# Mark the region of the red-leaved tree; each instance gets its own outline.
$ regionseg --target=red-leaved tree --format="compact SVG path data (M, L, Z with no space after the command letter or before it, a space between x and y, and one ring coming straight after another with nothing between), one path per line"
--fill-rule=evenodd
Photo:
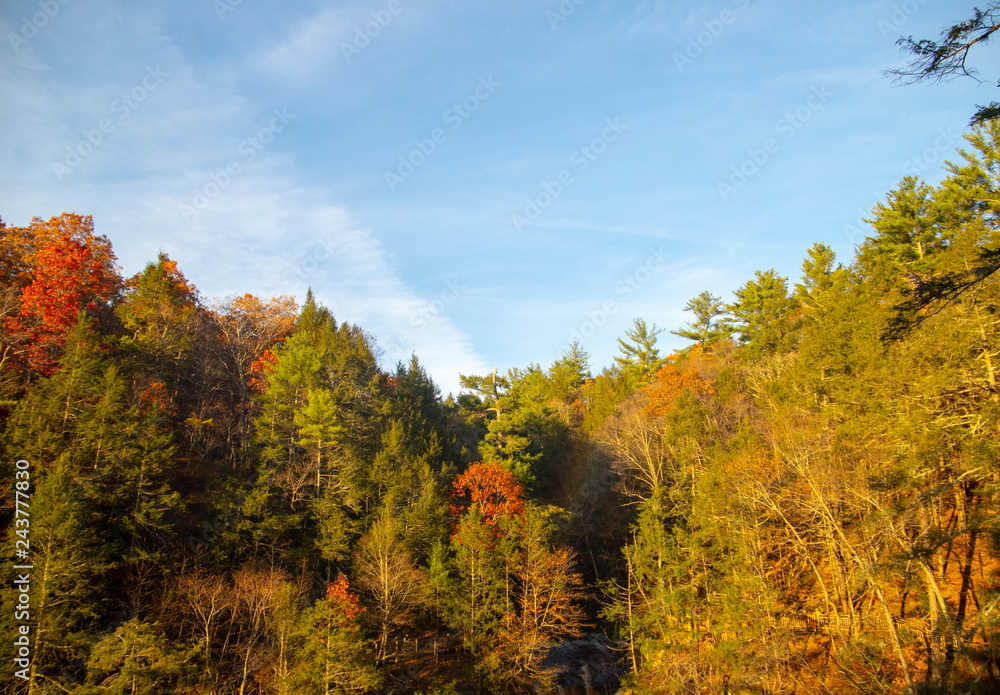
M525 513L524 488L517 478L500 463L473 463L453 481L451 512L456 518L463 516L468 510L474 507L487 526L495 527L500 519L507 517L520 517Z
M81 311L93 319L102 320L108 316L108 309L120 293L122 284L110 242L106 237L93 235L93 218L67 213L46 222L36 218L29 228L30 249L26 255L27 264L31 269L31 281L21 291L19 312L5 320L4 327L11 334L22 366L44 374L51 374L55 369L59 353L70 330L76 322Z

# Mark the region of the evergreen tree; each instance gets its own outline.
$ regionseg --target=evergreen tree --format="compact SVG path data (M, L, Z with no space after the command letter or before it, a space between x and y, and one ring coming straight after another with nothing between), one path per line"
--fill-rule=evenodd
M89 684L75 691L81 695L108 693L112 695L136 695L164 691L185 677L188 670L189 651L177 645L172 645L157 624L132 619L121 625L113 632L100 639L94 646L87 661Z
M802 264L802 283L796 284L795 291L796 300L807 309L816 304L820 304L822 295L833 287L834 279L834 274L840 270L840 266L834 269L835 254L831 248L821 243L816 243L807 252L807 257Z
M356 595L349 590L346 578L341 575L328 585L326 596L318 601L308 610L300 623L300 647L295 657L297 666L291 677L296 691L313 695L327 695L372 689L378 686L381 679L366 652L366 639L357 620L363 610Z
M859 264L866 276L881 283L888 290L905 286L911 278L923 276L932 271L935 254L947 246L952 231L949 225L945 225L940 206L936 202L934 189L913 177L905 177L894 190L889 192L884 203L878 202L872 210L872 218L865 221L871 224L876 234L865 242L859 250Z
M567 350L563 352L559 360L555 361L550 368L548 374L551 384L551 390L553 395L564 399L575 395L579 389L591 375L589 366L590 356L588 352L582 348L578 341L574 341Z
M719 341L730 337L732 333L731 321L728 317L729 310L719 297L712 295L709 291L704 291L696 297L689 300L683 310L694 313L695 319L684 328L670 332L683 338L695 341L705 349L709 349Z
M886 70L885 74L893 76L902 83L910 84L927 80L940 81L962 76L975 78L976 71L968 65L968 55L975 45L985 45L1000 27L1000 2L989 2L985 10L975 7L970 18L943 30L940 42L928 39L915 40L912 36L900 38L896 43L917 57L904 68ZM1000 118L1000 103L995 101L986 106L978 106L970 122L974 126Z
M38 384L13 413L7 448L37 465L37 481L43 481L53 465L86 491L94 512L107 520L101 524L103 540L118 563L115 572L120 580L127 580L128 591L117 594L132 602L128 609L133 610L142 593L152 589L146 576L156 568L164 548L170 544L175 516L181 509L179 494L172 488L172 436L160 401L146 393L131 394L116 366L104 355L102 347L86 320L81 320L69 336L56 373Z
M615 357L615 362L618 370L628 378L633 384L640 385L646 384L661 365L662 361L656 344L658 335L664 331L654 324L649 327L643 319L635 318L632 329L626 331L627 342L619 337L618 342L620 356Z
M487 654L495 644L502 620L505 603L505 591L504 558L497 548L499 540L496 533L485 523L479 511L474 508L458 520L458 525L452 540L455 581L452 585L454 592L450 605L449 623L461 631L467 647L471 653L480 657Z
M187 388L191 385L184 373L190 369L194 346L201 316L201 309L197 292L167 255L161 252L156 263L147 264L146 268L126 283L127 291L123 301L114 308L127 334L120 341L122 349L134 357L151 378L166 381L172 397L177 398L182 385Z
M749 344L751 349L759 354L786 351L792 347L795 336L795 330L791 322L790 314L794 307L794 298L789 295L786 278L780 276L772 269L764 272L757 271L755 277L735 292L736 300L729 307L742 343Z
M74 473L70 455L65 453L54 460L33 461L30 469L35 483L29 506L30 519L29 550L30 608L28 612L31 643L30 682L37 689L45 682L64 689L72 687L79 677L79 662L85 659L91 640L106 613L110 597L105 581L107 572L112 565L112 549L104 544L97 530L104 524L95 504L93 490ZM8 634L16 634L13 624L19 591L13 580L18 578L18 570L8 569L3 590L3 624ZM7 543L13 547L17 538L14 525L8 531ZM10 653L12 641L7 639L6 654Z
M295 332L310 331L318 330L327 325L331 325L331 328L336 329L336 322L328 308L317 303L311 288L309 288L299 314L295 327Z

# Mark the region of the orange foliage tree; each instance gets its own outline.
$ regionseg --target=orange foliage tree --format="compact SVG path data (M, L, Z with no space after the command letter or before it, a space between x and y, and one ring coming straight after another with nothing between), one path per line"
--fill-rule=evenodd
M687 364L679 369L677 365L677 354L670 356L667 363L656 373L654 381L646 388L647 400L643 413L648 417L658 417L664 415L673 409L677 400L685 390L700 396L711 395L715 393L712 383L703 379L698 370L692 364Z
M484 523L491 527L496 527L498 521L504 518L521 517L524 513L524 487L501 463L472 463L465 472L455 478L452 488L452 502L450 509L453 516L460 517L473 508L477 510Z
M122 284L110 242L106 237L93 235L93 218L66 213L45 223L36 217L28 229L22 250L24 263L31 269L31 280L21 291L20 308L16 316L7 316L4 328L14 337L26 367L49 375L55 370L58 353L82 310L97 319L105 319L108 309L119 296Z
M267 353L287 339L294 330L299 310L294 299L289 297L279 297L264 301L250 293L214 305L209 315L214 325L220 361L225 365L232 381L234 419L230 423L229 441L239 460L248 457L247 446L251 437L253 418L253 398L258 393L268 362Z
M27 227L9 226L0 221L0 282L14 284L22 288L31 283L33 270L37 264L37 253L44 246L66 236L90 248L96 260L109 269L115 267L115 259L110 242L106 236L94 234L92 216L83 216L73 213L63 213L46 221L38 217L33 218Z
M271 349L266 349L262 355L251 363L250 370L250 385L254 392L261 395L267 391L269 376L274 370L278 362L278 358Z
M266 353L286 339L294 330L298 312L296 302L291 297L279 297L264 301L250 293L214 305L212 314L218 331L218 340L228 354L239 377L243 395L249 393L254 371L254 363L265 357Z
M326 598L317 602L306 614L301 629L303 643L297 655L298 667L290 680L291 692L341 693L354 691L363 692L372 690L380 684L380 676L368 659L367 648L368 643L361 631L357 618L365 609L360 606L358 597L349 590L346 577L342 573L328 585Z
M171 386L176 387L175 380L184 370L180 365L191 356L204 313L197 291L187 280L174 261L161 251L156 262L147 264L145 270L126 281L126 293L123 301L116 306L116 312L126 333L121 342L122 348L141 357L151 372L161 378L167 378Z
M516 553L517 529L525 515L524 487L501 463L472 463L453 483L450 509L455 521L452 545L455 550L455 564L458 576L459 596L453 620L456 627L463 631L468 648L474 653L485 647L492 649L506 609L504 599Z
M359 596L350 592L347 577L340 572L335 580L328 585L326 597L331 610L335 626L339 629L353 632L358 629L354 619L366 609L360 605Z

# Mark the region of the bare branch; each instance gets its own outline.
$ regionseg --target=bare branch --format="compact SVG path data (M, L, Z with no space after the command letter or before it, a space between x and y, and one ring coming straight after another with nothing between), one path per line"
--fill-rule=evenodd
M975 69L968 66L968 55L973 46L987 43L994 32L1000 29L1000 2L993 1L984 11L974 7L974 16L943 31L940 43L929 39L916 40L912 36L899 39L896 44L917 57L904 68L887 70L882 73L893 77L896 84L912 84L923 81L931 81L938 83L961 77L969 77L978 81Z

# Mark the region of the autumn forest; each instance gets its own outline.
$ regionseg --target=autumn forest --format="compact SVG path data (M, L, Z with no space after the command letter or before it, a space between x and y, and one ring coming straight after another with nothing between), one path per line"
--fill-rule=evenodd
M461 377L462 392L444 397L418 358L386 366L374 336L313 297L203 297L174 260L152 248L145 270L124 278L110 241L88 215L71 213L0 228L0 479L7 560L0 595L4 693L472 694L477 693L993 693L1000 690L1000 219L1000 122L987 112L970 129L938 185L908 176L872 208L853 258L839 259L821 242L807 249L798 278L760 269L728 299L702 291L686 304L688 323L669 332L686 348L668 355L664 328L639 317L618 341L614 364L594 366L584 345L576 342L551 365L531 364Z
M688 302L689 324L673 332L690 345L676 354L661 354L662 329L639 318L620 340L617 361L597 372L579 343L553 363L462 377L463 393L445 400L417 358L385 368L373 336L313 300L245 295L208 302L164 253L133 277L121 277L110 242L88 217L69 213L20 227L0 226L4 543L30 542L30 667L10 678L17 647L4 638L4 693L303 693L672 692L795 693L996 692L1000 678L1000 527L997 522L1000 427L1000 295L998 242L1000 121L974 126L940 186L906 178L871 210L868 237L844 263L821 243L810 248L795 281L765 269L746 281L729 303L705 291ZM13 635L22 597L10 562L3 585L2 634ZM587 664L557 658L561 646L577 644L595 653ZM15 488L30 494L30 525L16 522Z

